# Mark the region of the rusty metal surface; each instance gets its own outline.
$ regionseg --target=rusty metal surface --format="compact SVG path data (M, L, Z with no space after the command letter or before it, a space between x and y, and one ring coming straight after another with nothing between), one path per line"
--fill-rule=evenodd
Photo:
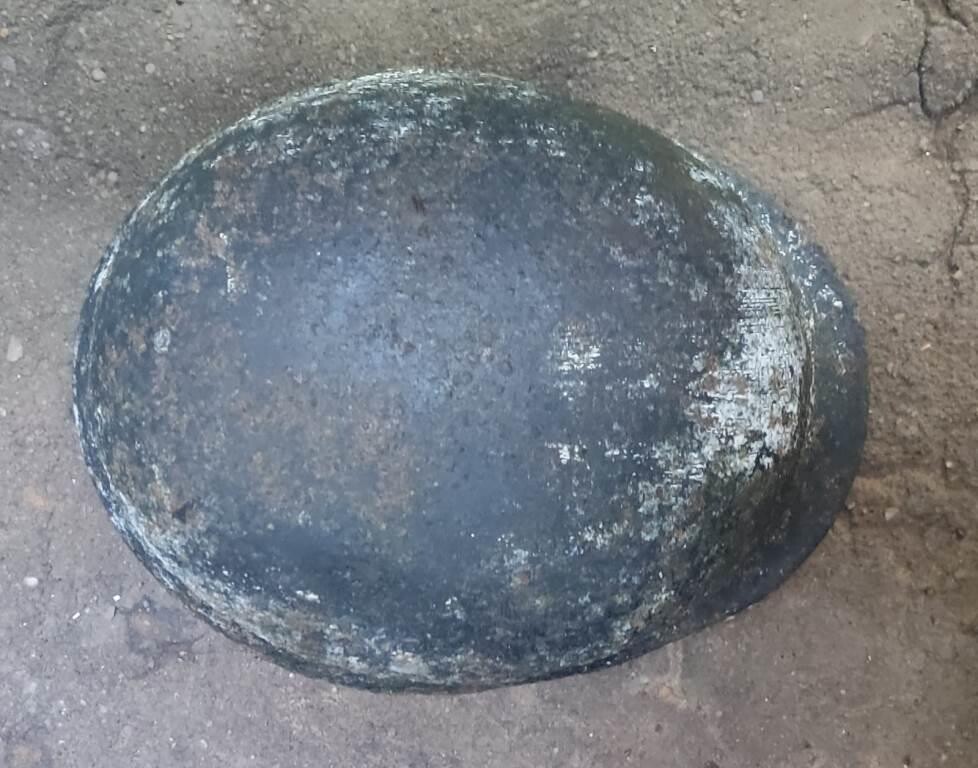
M307 674L377 689L467 690L558 676L624 660L740 609L775 588L821 539L846 494L862 447L867 398L862 337L848 298L825 260L772 205L739 180L624 117L493 77L411 72L385 74L300 93L253 114L191 152L134 212L104 256L83 312L75 368L75 410L86 459L114 523L147 566L217 627Z

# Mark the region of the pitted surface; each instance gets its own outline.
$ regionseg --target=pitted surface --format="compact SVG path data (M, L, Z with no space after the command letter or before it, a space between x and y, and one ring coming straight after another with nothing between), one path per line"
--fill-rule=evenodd
M474 688L548 677L628 658L740 608L773 587L818 542L847 488L861 443L865 400L861 338L830 269L763 200L666 139L618 115L543 95L505 79L414 73L382 75L300 94L254 114L190 153L134 213L104 257L85 309L76 364L76 411L89 465L117 526L152 570L225 632L260 645L290 666L355 684L391 688Z

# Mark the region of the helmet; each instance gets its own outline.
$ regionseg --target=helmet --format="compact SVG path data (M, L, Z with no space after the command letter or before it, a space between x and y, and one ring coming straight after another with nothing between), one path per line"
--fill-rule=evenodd
M214 626L300 672L371 689L459 691L551 678L622 662L744 608L780 584L824 536L849 489L864 439L868 392L863 337L850 300L826 259L769 200L737 177L625 116L494 76L413 71L380 74L294 94L255 112L190 152L131 213L99 264L82 313L74 373L74 407L85 458L112 521L144 564Z

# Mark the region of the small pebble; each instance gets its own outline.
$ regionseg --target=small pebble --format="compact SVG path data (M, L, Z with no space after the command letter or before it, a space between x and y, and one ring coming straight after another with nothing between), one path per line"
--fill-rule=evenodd
M147 75L153 75L156 71L156 66L151 61L145 65L144 69Z
M16 363L23 357L24 349L22 341L17 336L11 336L9 340L6 352L6 360L11 363Z
M93 81L98 82L103 82L107 77L106 73L101 67L96 67L91 70L90 75Z
M750 95L751 101L756 104L761 104L765 102L765 93L761 90L757 89L752 91Z
M23 579L23 583L25 587L30 588L36 588L39 584L39 578L32 576L28 576Z
M0 26L0 40L4 40L8 38L10 34L10 30L6 27Z
M17 71L17 65L13 56L8 55L0 56L0 70L1 70L11 75L15 75Z
M144 123L140 124L138 129L140 133L144 134L148 131L148 126Z
M884 519L888 522L892 521L898 517L901 511L896 507L888 507L884 512Z
M119 174L115 171L109 171L106 176L106 180L109 184L114 185L118 182L119 178Z

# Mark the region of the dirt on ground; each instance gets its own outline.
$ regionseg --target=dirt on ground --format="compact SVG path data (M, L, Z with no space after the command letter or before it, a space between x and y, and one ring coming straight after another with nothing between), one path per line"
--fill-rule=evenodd
M264 767L635 766L691 768L974 768L978 763L978 90L978 0L678 0L566 1L330 0L0 0L0 730L0 767L260 766ZM857 299L868 335L872 390L871 438L848 506L820 548L780 590L739 616L621 667L565 680L457 697L376 696L294 676L209 630L152 580L112 529L87 478L70 415L70 368L75 325L89 276L118 223L156 178L197 141L259 103L299 87L382 69L409 66L481 69L524 78L621 110L732 166L776 197L828 250Z

